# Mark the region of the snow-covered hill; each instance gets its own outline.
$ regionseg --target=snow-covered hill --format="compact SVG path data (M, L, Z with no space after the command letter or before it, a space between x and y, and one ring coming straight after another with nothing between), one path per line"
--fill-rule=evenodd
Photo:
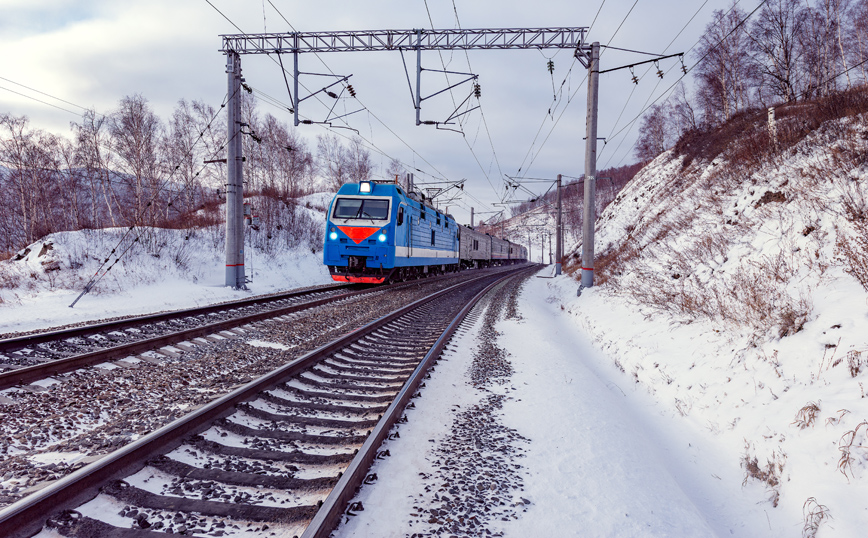
M638 390L647 390L675 415L703 430L743 468L744 494L766 498L746 519L758 525L755 536L794 536L803 526L808 536L862 536L868 525L868 383L868 119L864 114L814 124L795 115L788 124L802 130L774 148L763 123L756 122L722 140L693 140L665 153L645 167L602 214L597 225L597 285L579 296L559 299Z
M332 282L322 263L321 244L310 231L324 229L325 205L334 194L320 193L299 198L292 220L287 217L289 209L279 205L280 218L300 224L301 233L262 227L258 230L245 228L247 247L245 263L250 281L248 292L238 292L225 287L225 246L222 226L185 230L138 228L132 231L124 228L53 233L25 248L11 259L0 262L0 333L23 331L117 316L149 313L235 299L245 296ZM68 308L94 275L100 275L92 289L72 308Z

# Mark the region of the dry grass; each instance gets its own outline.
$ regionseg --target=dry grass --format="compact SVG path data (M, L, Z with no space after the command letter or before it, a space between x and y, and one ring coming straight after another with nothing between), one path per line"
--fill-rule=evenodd
M814 538L816 535L823 520L831 518L828 507L817 502L816 498L810 496L803 505L804 524L802 534L803 538Z
M773 451L770 458L766 462L764 466L760 464L757 457L750 454L750 446L746 443L745 453L742 459L742 465L745 469L746 474L743 483L745 485L750 477L766 484L772 492L772 499L773 506L777 507L779 496L780 477L785 465L786 456L783 452Z
M820 410L818 403L814 402L810 402L797 412L795 419L792 423L802 429L812 427Z
M854 477L852 465L856 457L862 458L863 456L868 455L868 446L862 443L868 442L868 421L864 421L859 424L854 429L847 432L839 439L838 448L841 453L837 467L848 480L852 477ZM860 452L862 453L854 456L854 452Z
M859 374L864 363L862 357L861 358L862 353L855 350L850 350L847 355L847 361L849 370L851 377L855 377Z

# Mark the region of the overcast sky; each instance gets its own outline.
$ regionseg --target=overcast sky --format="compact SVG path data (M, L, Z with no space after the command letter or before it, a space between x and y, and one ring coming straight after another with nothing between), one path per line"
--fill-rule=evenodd
M658 54L688 52L696 43L714 10L730 8L731 0L496 0L394 0L342 0L316 1L280 0L209 0L177 0L119 1L0 0L0 112L28 116L32 126L68 135L70 125L85 106L108 114L123 96L141 93L165 121L180 98L201 100L218 108L226 94L225 60L219 35L239 33L232 23L248 33L291 31L287 21L298 31L401 29L457 27L456 11L462 28L549 27L590 26L589 40L613 47ZM415 124L415 113L399 52L337 53L320 55L332 72L351 76L359 101L340 99L335 109L341 113L357 110L360 101L368 109L345 119L369 144L381 177L393 156L418 171L417 182L467 179L467 197L449 206L460 222L468 222L470 205L483 217L504 198L504 175L553 179L557 173L577 177L583 172L586 101L586 70L564 50L470 51L452 53L423 52L422 67L478 74L482 108L465 116L461 129L465 135ZM608 138L599 148L598 169L632 163L637 122L630 124L648 104L676 83L682 72L679 60L671 59L659 62L666 77L659 79L653 63L635 68L640 83L634 86L628 69L600 76L599 136ZM278 65L264 55L242 57L243 75L259 96L269 96L287 105L290 101ZM452 110L452 97L448 92L423 103L422 119L443 120ZM602 53L601 70L646 60L649 56L610 49ZM423 97L446 87L442 74L423 74ZM303 115L315 120L324 119L328 110L311 98L300 107ZM258 109L290 123L291 115L282 107L259 100ZM302 54L301 71L329 72L315 56ZM313 151L316 135L326 132L320 125L299 126ZM321 87L325 78L309 76L300 80L313 91ZM468 84L452 91L458 103L471 91ZM739 6L750 13L761 0L740 0ZM414 54L405 55L411 74L415 68ZM561 99L553 100L553 90L564 86ZM545 68L549 57L554 60L554 75ZM688 68L697 60L692 53L685 58ZM528 186L538 192L547 188L538 183ZM514 199L529 198L519 190Z

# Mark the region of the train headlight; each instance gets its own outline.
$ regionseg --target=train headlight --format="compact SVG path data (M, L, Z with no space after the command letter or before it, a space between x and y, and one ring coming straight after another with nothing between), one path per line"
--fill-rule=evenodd
M371 193L372 187L372 186L371 182L369 182L365 181L360 183L359 189L361 193Z
M381 233L378 237L378 241L381 242L385 242L387 238L387 237L385 233Z
M337 240L338 236L338 235L336 232L332 231L331 233L330 231L329 238L332 240Z

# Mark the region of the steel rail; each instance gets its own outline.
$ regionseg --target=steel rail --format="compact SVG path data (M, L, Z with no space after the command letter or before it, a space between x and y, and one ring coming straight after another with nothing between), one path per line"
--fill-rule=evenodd
M418 300L347 334L235 390L85 467L0 511L0 536L12 538L27 538L40 531L47 515L79 506L93 497L101 486L110 480L134 473L144 467L149 458L176 448L188 437L204 431L214 420L225 417L234 412L237 404L255 398L257 394L280 383L285 379L300 373L328 355L361 339L415 309L471 283L495 275L481 275ZM445 341L437 340L440 350ZM517 271L511 271L499 281Z
M186 317L197 316L270 302L343 288L352 286L347 284L334 284L318 288L257 297L205 306L147 315L85 326L46 332L38 333L0 340L0 352L6 352L42 343L77 337L81 337L111 331L116 331L149 323L156 323Z
M133 355L195 338L225 331L239 326L319 306L369 292L373 290L360 290L304 303L275 309L212 323L118 346L64 358L0 373L0 390L9 388L73 371L88 366Z
M457 315L428 352L385 412L383 416L356 455L303 534L300 538L328 538L337 525L346 508L358 489L363 483L381 445L388 435L391 428L401 416L407 404L432 364L440 355L451 337L473 308L489 291L502 282L523 272L538 269L534 266L508 273L479 292Z

